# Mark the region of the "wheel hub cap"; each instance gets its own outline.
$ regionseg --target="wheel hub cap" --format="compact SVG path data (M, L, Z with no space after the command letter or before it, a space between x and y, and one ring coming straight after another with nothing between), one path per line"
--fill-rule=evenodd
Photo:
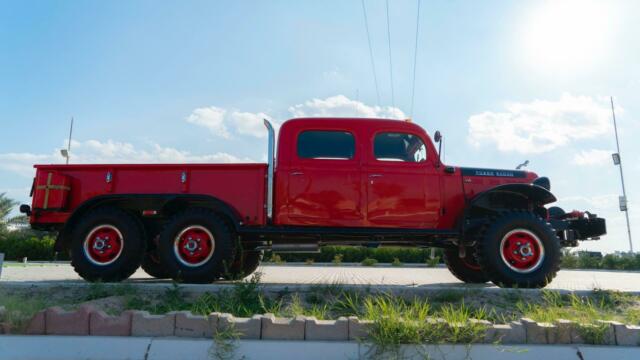
M516 229L507 233L503 238L501 242L501 257L505 264L511 269L519 273L529 273L534 271L540 267L544 258L544 247L539 237L534 233L525 229Z
M87 259L95 265L103 266L111 264L119 258L122 252L123 244L123 237L120 231L115 226L109 225L99 225L91 230L85 238L83 245L84 252Z
M202 226L194 225L185 228L177 235L174 241L174 253L179 261L184 265L190 267L195 267L200 266L207 262L213 255L215 247L214 237L209 230Z

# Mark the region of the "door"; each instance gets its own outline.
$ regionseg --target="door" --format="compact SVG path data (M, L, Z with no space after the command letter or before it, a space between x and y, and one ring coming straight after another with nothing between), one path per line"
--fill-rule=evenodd
M430 228L435 227L439 216L440 206L440 185L436 170L431 159L427 159L427 153L424 141L416 134L397 132L377 132L373 137L365 173L367 184L367 221L370 226L387 226L411 228Z
M288 176L288 216L290 224L320 226L363 226L363 196L360 175L360 155L357 150L355 137L351 132L338 130L304 130L297 135L296 149Z

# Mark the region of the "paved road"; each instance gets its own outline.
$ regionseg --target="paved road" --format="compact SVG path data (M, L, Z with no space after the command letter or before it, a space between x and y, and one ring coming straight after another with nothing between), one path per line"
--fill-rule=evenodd
M333 266L285 265L266 265L257 270L263 273L262 282L266 284L330 284L337 283L347 285L369 285L405 286L426 288L433 287L464 286L444 268L408 267L387 267ZM640 292L640 272L577 270L563 270L547 288L551 289L572 290L591 290L595 288L614 290ZM0 286L3 282L46 283L53 282L63 284L77 283L82 281L68 264L53 264L24 266L12 264L3 268L0 280ZM138 271L132 276L131 281L147 283L153 281L142 271Z

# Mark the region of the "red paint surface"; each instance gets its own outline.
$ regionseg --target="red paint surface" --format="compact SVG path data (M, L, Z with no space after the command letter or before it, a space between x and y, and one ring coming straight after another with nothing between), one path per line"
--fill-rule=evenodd
M280 225L419 228L452 229L461 214L466 200L487 189L501 184L518 182L529 183L537 177L529 172L526 178L470 177L464 187L460 169L447 173L444 165L439 165L435 146L425 131L416 124L395 120L365 119L310 118L289 120L280 128L274 183L274 223ZM265 164L129 164L125 165L37 165L38 173L54 170L70 178L71 189L64 212L35 212L31 220L38 223L62 223L83 202L99 195L110 194L200 194L213 196L229 204L240 214L247 225L266 225L265 204L265 177L267 168ZM304 130L338 130L353 133L356 145L355 157L348 160L299 158L296 151L297 137ZM373 156L373 139L377 132L396 132L407 133L420 137L426 146L427 160L419 163L380 161ZM107 172L112 172L112 182L106 182ZM186 175L186 182L181 181L183 171Z

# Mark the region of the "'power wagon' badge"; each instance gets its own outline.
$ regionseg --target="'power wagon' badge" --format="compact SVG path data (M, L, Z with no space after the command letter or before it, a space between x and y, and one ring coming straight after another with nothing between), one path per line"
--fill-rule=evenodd
M461 171L463 176L471 176L494 177L501 177L522 178L526 178L526 172L522 171L501 170L495 169L468 168L462 168Z

